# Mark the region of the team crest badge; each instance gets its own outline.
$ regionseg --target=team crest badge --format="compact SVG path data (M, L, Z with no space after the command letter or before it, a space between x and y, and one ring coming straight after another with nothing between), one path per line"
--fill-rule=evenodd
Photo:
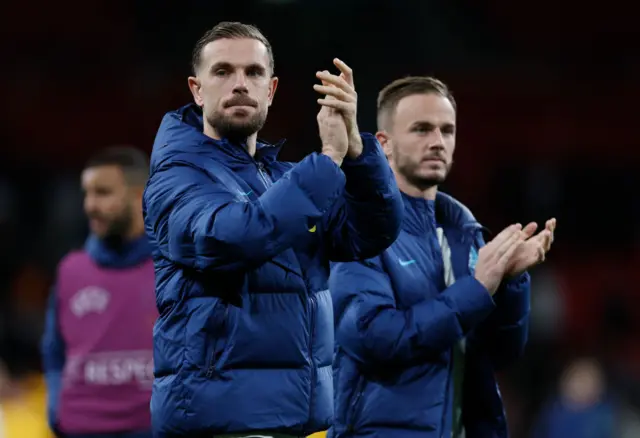
M475 270L478 258L478 253L477 249L473 246L472 246L469 253L469 264L468 264L470 272L473 274L475 273Z

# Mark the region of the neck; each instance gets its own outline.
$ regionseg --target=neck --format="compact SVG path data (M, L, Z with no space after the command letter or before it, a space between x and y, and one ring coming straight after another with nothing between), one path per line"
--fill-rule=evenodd
M108 247L118 248L131 242L133 242L141 238L144 234L144 230L137 229L136 227L132 227L129 231L124 234L107 236L99 239Z
M394 168L393 170L396 177L397 184L400 191L404 193L409 196L417 198L423 198L427 200L435 200L438 189L438 186L435 185L427 188L426 189L418 187L411 183L398 171Z
M149 241L141 236L140 234L136 240L131 240L124 236L116 236L101 238L92 234L86 239L85 248L90 257L99 265L114 268L123 268L137 265L151 257L152 251Z
M257 132L246 138L246 150L248 154L252 157L254 157L256 152L257 146ZM209 137L215 140L221 140L222 138L216 130L209 123L205 122L204 124L203 133Z

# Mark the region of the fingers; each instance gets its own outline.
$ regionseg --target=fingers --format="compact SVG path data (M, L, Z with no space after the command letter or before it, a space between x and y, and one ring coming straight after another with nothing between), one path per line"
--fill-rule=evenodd
M333 61L334 65L341 71L341 76L349 86L354 87L353 72L351 68L345 64L341 59L335 58Z
M529 240L527 243L531 245L528 252L531 258L531 266L544 262L546 258L546 253L550 250L551 242L551 237L552 233L547 229L546 229L541 232L533 239Z
M322 117L327 114L337 113L337 111L331 108L324 106L322 106L320 111L318 114L318 120ZM326 81L322 80L322 85L328 87L330 86ZM325 98L330 99L336 99L332 96L328 96Z
M322 81L323 81L338 88L355 97L356 93L352 86L347 82L346 76L342 77L334 75L326 71L321 72L317 72L316 77Z
M540 244L537 248L537 257L538 263L541 263L545 261L546 255L546 249L541 245Z
M330 86L329 83L325 82L327 81L321 80L322 86L328 87ZM314 85L314 89L315 87L317 85Z
M507 237L507 238L502 241L496 249L498 256L500 256L512 245L514 241L523 241L520 226L518 223L511 231Z
M512 234L521 232L522 227L520 224L513 224L506 228L502 231L493 239L488 243L493 246L499 247L512 236Z
M511 235L499 248L497 252L498 262L501 266L507 266L511 258L515 251L519 246L522 242L522 238L521 234L518 230Z
M554 218L547 220L545 227L552 232L555 231L556 226L557 224L557 220Z
M533 236L538 227L537 223L533 222L531 222L524 227L522 231L523 236L525 240L528 239Z
M324 107L326 107L337 110L344 114L348 114L354 112L354 106L352 102L346 102L330 97L325 98L321 98L316 101Z
M545 253L550 250L552 242L553 236L552 232L546 229L540 233L540 240L541 246Z
M316 76L322 83L322 85L314 84L314 90L326 96L316 101L325 108L342 112L343 115L351 114L355 114L356 109L357 94L353 87L353 73L350 67L340 60L336 58L333 62L341 72L339 76L333 75L327 71L317 72Z
M333 86L320 85L316 84L312 87L318 92L347 102L353 102L355 99L350 95L343 90Z
M553 233L547 226L547 228L539 233L534 237L544 249L545 251L549 251L553 242L554 238Z
M557 225L557 221L554 217L546 222L546 227L545 229L550 231L551 236L550 239L549 246L553 243L554 239L555 230Z
M323 80L321 80L322 85L326 87L331 87L331 85L327 82ZM331 96L327 96L328 99L332 99L335 97ZM328 73L328 71L324 71L327 73Z

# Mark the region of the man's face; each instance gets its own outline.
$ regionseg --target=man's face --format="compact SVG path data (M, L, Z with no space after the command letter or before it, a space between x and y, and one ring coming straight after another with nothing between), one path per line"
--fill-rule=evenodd
M100 238L113 237L123 237L130 231L133 220L133 203L135 197L126 182L122 168L116 165L106 165L86 168L82 173L81 182L84 193L84 209L89 221L90 230Z
M452 165L455 146L455 130L456 114L452 104L447 98L435 93L416 94L405 97L398 102L395 112L390 115L390 130L377 133L394 171L401 174L407 181L421 190L442 184L446 179Z
M196 77L189 77L189 85L196 103L203 108L203 114L209 124L216 132L218 136L236 139L244 139L260 130L264 124L277 86L277 78L272 77L268 51L264 44L256 39L222 39L209 43L203 48L199 70Z
M564 399L574 404L582 406L592 404L600 398L605 389L605 384L600 366L591 359L580 359L568 367L561 380L561 394Z

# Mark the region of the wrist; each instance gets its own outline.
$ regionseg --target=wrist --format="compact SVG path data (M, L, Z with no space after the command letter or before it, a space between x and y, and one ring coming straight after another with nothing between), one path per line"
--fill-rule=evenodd
M516 284L523 283L527 282L529 277L526 270L522 270L524 271L510 273L506 275L504 279L505 283L512 283Z
M322 152L323 155L327 156L339 167L341 166L344 158L342 155L330 149L323 149Z
M504 280L509 281L519 278L525 271L526 270L520 267L519 267L514 264L512 264L512 265L508 267L504 276Z
M354 133L349 137L349 145L347 155L350 159L357 159L363 152L363 145L359 130L356 129Z

